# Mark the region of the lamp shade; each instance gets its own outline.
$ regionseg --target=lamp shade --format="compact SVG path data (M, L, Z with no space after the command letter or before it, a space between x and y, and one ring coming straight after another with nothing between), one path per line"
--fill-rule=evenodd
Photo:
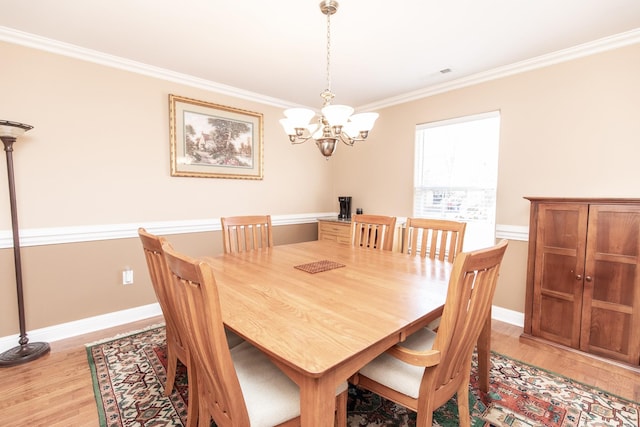
M284 111L285 116L289 119L289 124L296 128L306 128L312 118L315 116L315 112L309 109L301 108L292 108Z
M360 130L357 128L356 124L350 121L343 126L342 132L347 134L347 136L353 139L358 137L359 133Z
M3 120L0 120L0 137L10 137L17 138L23 134L27 131L33 128L33 126L21 123Z
M307 126L307 130L308 130L310 135L313 135L316 130L317 130L319 126L317 123L312 123L314 124L310 124Z
M321 109L322 113L327 120L331 126L342 126L346 124L350 116L354 110L353 108L345 105L329 105Z
M295 127L292 123L291 119L284 118L279 120L280 124L282 125L284 129L286 134L290 135L294 135L296 134Z
M361 113L351 116L350 121L358 131L370 131L373 127L375 122L379 116L379 113Z
M317 141L323 137L324 130L322 126L319 126L318 128L314 130L315 131L311 133L313 139Z

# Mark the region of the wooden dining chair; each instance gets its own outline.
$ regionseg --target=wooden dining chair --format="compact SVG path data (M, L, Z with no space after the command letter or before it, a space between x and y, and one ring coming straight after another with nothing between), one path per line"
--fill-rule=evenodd
M396 217L392 216L361 214L354 214L351 219L351 226L350 233L352 245L358 247L371 249L392 251L393 247L393 243L396 221Z
M172 288L169 284L169 273L164 255L163 244L170 247L165 238L154 235L148 232L143 228L139 228L138 232L143 248L153 288L165 321L167 356L167 366L166 381L164 391L165 396L169 396L173 390L177 367L179 359L187 369L188 385L197 388L197 380L195 371L192 367L191 359L185 338L180 333L181 329L178 325L179 316ZM187 423L189 427L195 427L197 422L198 406L198 399L190 397L187 412Z
M184 337L184 327L180 323L181 319L176 302L175 290L171 285L170 273L165 260L163 245L171 247L170 243L165 238L149 233L143 228L139 228L138 232L143 248L153 288L165 321L166 344L167 350L167 369L164 395L169 396L174 388L178 360L187 368L187 380L190 388L197 389L197 379L195 371L192 367L192 361L187 343ZM187 411L187 426L192 427L197 426L198 402L197 396L190 396ZM233 347L243 342L242 338L230 331L225 330L226 335L229 346Z
M403 252L412 256L428 257L432 259L438 259L452 263L457 255L462 251L466 227L466 223L458 221L438 219L416 218L408 218L406 224L404 235L404 245Z
M193 354L198 378L198 390L190 390L190 395L197 393L199 402L199 427L209 427L212 418L218 427L281 426L299 425L300 405L300 391L298 386L290 379L261 351L246 341L230 350L225 339L218 289L212 267L204 261L190 258L176 252L170 246L164 245L165 256L171 273L172 284L175 288L179 308L187 327L186 337ZM343 382L336 391L337 424L342 427L346 426L347 383Z
M244 216L222 217L221 222L223 237L224 253L244 252L273 247L273 241L271 215L260 215L258 216Z
M469 252L461 252L454 262L441 322L437 334L426 327L411 335L404 342L394 346L361 369L350 380L353 384L368 390L417 412L417 427L432 426L433 411L448 401L456 393L460 426L470 427L469 400L468 395L473 351L490 311L501 263L508 244L505 240L490 248Z

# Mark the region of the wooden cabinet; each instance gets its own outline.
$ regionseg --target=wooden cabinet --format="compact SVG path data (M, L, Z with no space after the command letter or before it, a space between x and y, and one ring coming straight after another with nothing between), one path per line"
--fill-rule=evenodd
M351 224L350 220L340 220L336 218L318 218L318 240L329 240L339 242L339 243L350 244L350 230Z
M600 356L638 366L640 362L640 199L569 199L527 198L531 203L526 301L524 334Z

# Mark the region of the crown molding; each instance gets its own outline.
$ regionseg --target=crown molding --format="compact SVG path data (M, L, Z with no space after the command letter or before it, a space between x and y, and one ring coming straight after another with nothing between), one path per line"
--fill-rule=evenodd
M634 44L640 43L640 27L626 32L603 38L576 46L490 70L465 77L441 84L429 86L425 88L403 94L358 107L358 111L372 111L424 98L446 92L529 71L622 47Z
M300 105L238 88L157 67L46 38L6 27L0 25L0 40L107 66L230 96L281 108L299 107ZM357 111L374 110L412 101L457 89L536 69L605 51L614 49L640 42L640 28L636 29L527 60L475 74L445 83L428 87L357 107Z
M16 44L82 60L143 75L218 93L281 108L289 108L299 106L286 101L223 84L172 71L89 49L5 27L0 26L0 41Z

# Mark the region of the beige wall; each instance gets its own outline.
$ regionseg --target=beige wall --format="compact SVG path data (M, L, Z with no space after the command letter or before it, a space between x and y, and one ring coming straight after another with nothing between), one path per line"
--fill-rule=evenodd
M35 125L16 144L14 156L21 228L51 227L207 218L253 211L258 207L275 215L323 211L331 200L326 187L314 184L328 181L333 164L318 158L316 148L311 145L291 147L278 121L282 116L282 108L252 102L104 66L6 43L0 43L0 53L4 59L0 84L0 117ZM262 113L264 117L264 181L171 177L169 173L169 93ZM10 229L6 183L0 186L0 229Z
M296 215L337 210L329 185L333 164L320 157L314 145L291 146L278 121L282 116L282 108L218 94L196 88L38 50L0 42L0 55L3 59L0 83L0 119L23 122L35 126L14 145L14 161L20 230L210 219L228 215L268 212L274 215ZM28 329L40 328L155 302L146 274L139 243L134 238L107 241L23 247L23 271ZM171 177L169 165L169 93L262 113L264 117L264 180L248 180ZM0 249L0 338L18 332L12 249ZM11 228L6 167L3 159L0 163L0 231L9 236ZM126 265L133 265L137 283L130 287L119 285L121 270ZM277 226L273 235L276 241L291 241L290 233ZM302 236L315 238L315 224L300 226ZM197 240L212 237L205 233L191 238ZM185 244L191 254L195 247Z
M196 88L7 43L0 43L2 62L0 119L20 121L36 126L17 142L14 155L21 229L188 220L261 212L281 215L335 211L337 195L353 195L354 204L367 212L411 216L414 129L416 124L494 110L502 111L497 223L504 226L527 226L528 206L523 195L638 197L639 170L635 164L640 152L640 44L469 87L380 110L381 115L369 140L352 148L341 146L330 162L323 159L312 144L290 147L278 123L283 108L217 94ZM50 245L22 248L28 330L149 304L154 300L137 239L120 239L95 242ZM170 93L264 113L265 179L260 181L182 178L169 177L168 97ZM507 309L523 311L527 243L513 240L508 250L495 303ZM0 337L17 333L12 250L0 248ZM176 247L196 256L219 250L217 232L168 236ZM315 238L315 224L275 228L276 244ZM10 231L7 186L0 181L0 231ZM136 273L136 284L129 288L118 284L122 265L131 265ZM0 162L0 176L6 176L5 162Z
M497 210L497 224L505 226L528 226L529 204L523 196L640 197L640 166L640 54L640 43L631 46L464 88L381 110L379 118L369 140L352 150L342 150L336 158L336 190L340 193L352 195L354 205L363 208L365 212L408 216L412 214L413 157L415 125L423 123L497 110L501 112L501 126ZM522 312L524 308L524 291L526 272L526 242L512 241L507 253L494 303L499 306Z

